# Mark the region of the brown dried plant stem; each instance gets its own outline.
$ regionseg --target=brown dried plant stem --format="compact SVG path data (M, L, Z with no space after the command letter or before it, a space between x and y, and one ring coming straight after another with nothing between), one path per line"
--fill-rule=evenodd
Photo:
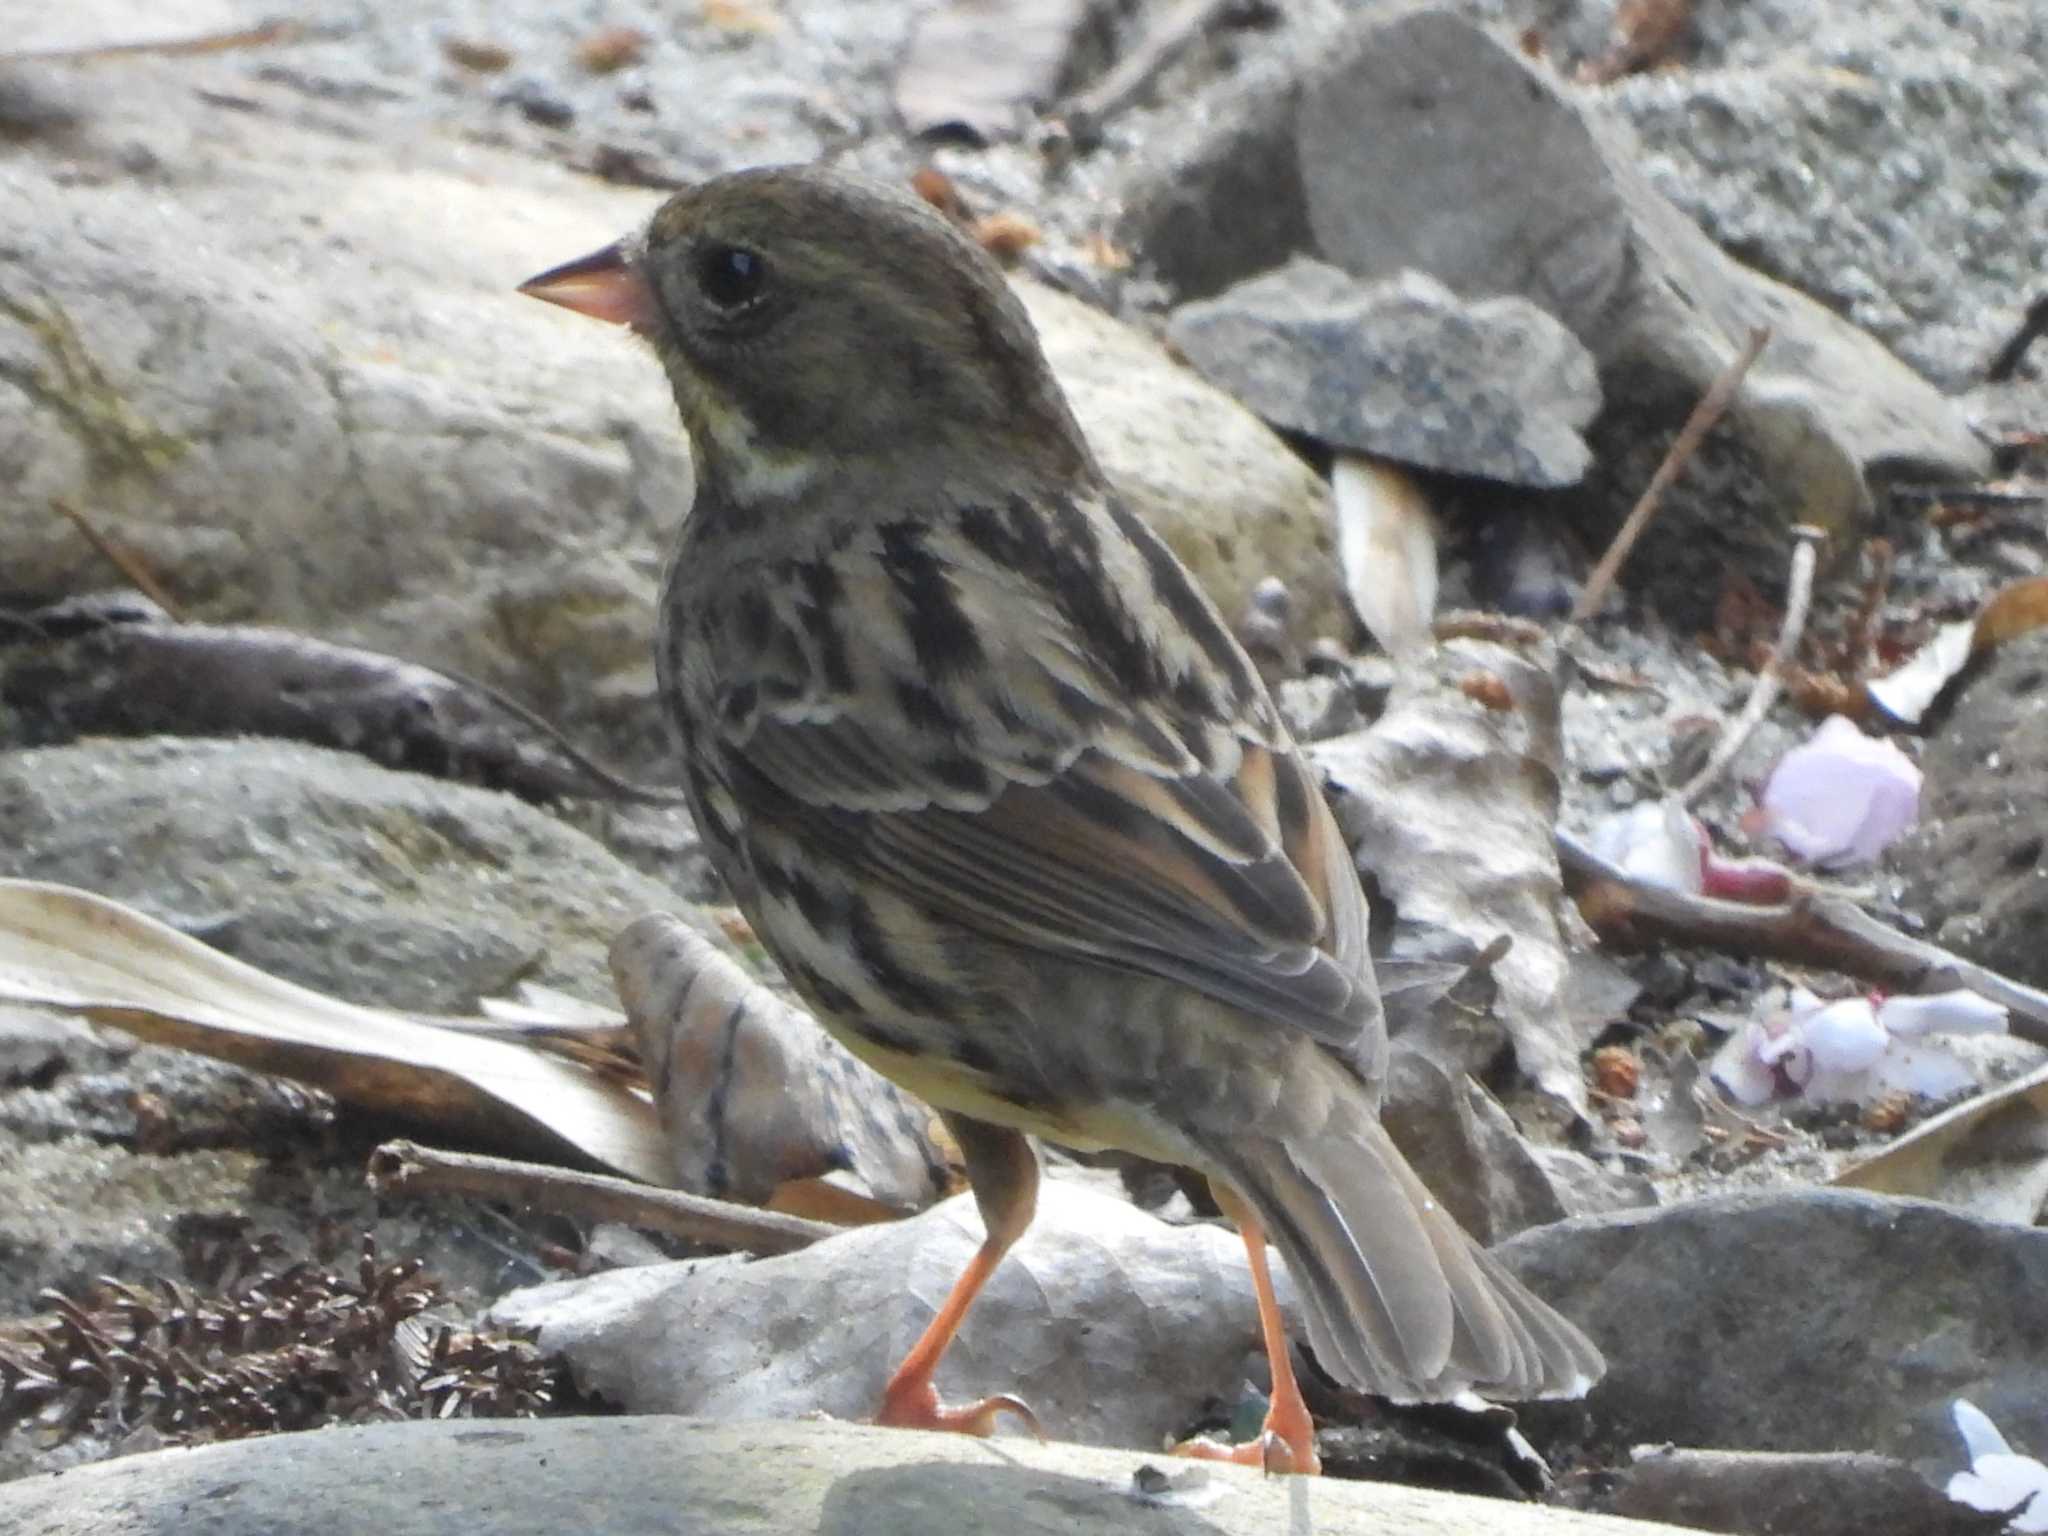
M1740 903L1654 886L1631 878L1567 832L1558 831L1556 841L1565 890L1604 944L1631 951L1661 944L1677 944L1753 956L1838 972L1900 993L1913 994L1965 988L2009 1009L2011 1034L2030 1043L2048 1044L2048 994L1967 960L1932 943L1896 933L1844 896L1806 882L1795 882L1788 901L1772 905Z
M658 1189L617 1178L482 1155L450 1152L399 1139L379 1146L369 1158L368 1185L378 1195L457 1193L513 1202L597 1220L614 1220L715 1245L766 1255L795 1251L843 1230L831 1224L672 1190Z
M52 498L51 507L74 525L95 551L176 622L182 622L184 617L178 604L155 578L146 565L131 551L104 535L80 508L62 498Z
M1825 536L1822 530L1803 524L1792 529L1796 542L1788 578L1788 595L1781 628L1772 653L1758 673L1742 713L1724 733L1708 761L1679 792L1680 800L1691 807L1721 778L1778 696L1785 670L1801 641L1809 612L1819 543Z
M1620 569L1672 483L1731 404L1745 375L1771 338L1769 328L1752 328L1741 351L1695 406L1650 481L1593 572L1567 621L1572 628L1584 624L1600 607L1617 578Z
M195 34L120 42L0 52L0 63L35 62L88 62L102 59L141 55L178 56L204 55L240 49L283 45L305 40L313 30L304 24L290 19L270 19L253 26Z

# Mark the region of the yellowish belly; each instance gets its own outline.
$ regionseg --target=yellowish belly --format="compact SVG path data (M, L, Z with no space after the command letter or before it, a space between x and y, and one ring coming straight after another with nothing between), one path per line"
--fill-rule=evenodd
M894 1050L833 1021L825 1023L828 1031L862 1061L929 1104L984 1122L1005 1126L1082 1151L1120 1149L1168 1163L1186 1160L1133 1107L1107 1102L1067 1105L1050 1110L1040 1106L1023 1106L994 1092L985 1075L948 1058Z

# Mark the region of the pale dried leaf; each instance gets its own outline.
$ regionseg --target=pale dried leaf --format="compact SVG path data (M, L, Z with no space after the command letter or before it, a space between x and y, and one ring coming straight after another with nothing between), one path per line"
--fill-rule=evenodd
M1927 709L1970 660L1976 627L1975 621L1964 621L1944 626L1917 653L1887 675L1865 682L1865 693L1890 717L1906 725L1919 725Z
M2048 1065L1959 1105L1923 1123L1882 1152L1840 1173L1833 1183L1876 1192L1934 1198L1993 1219L2034 1224L2048 1199Z
M2033 577L2011 582L1990 596L1974 618L1943 626L1918 652L1891 673L1866 683L1865 692L1886 713L1903 724L1919 725L1926 711L1970 661L2011 640L2048 625L2048 577Z
M184 1049L318 1086L347 1103L429 1126L441 1137L570 1149L619 1172L659 1185L670 1182L666 1145L652 1105L614 1081L524 1044L437 1027L435 1020L353 1005L282 980L220 953L124 905L84 891L38 882L0 879L0 1001L55 1008L125 1030L153 1043Z
M635 921L612 945L613 975L640 1045L672 1149L673 1180L681 1187L702 1194L760 1204L785 1183L841 1170L855 1174L877 1200L899 1211L925 1207L953 1187L951 1146L930 1109L854 1057L800 1008L763 986L705 937L677 919L657 912Z
M1438 575L1435 523L1427 498L1414 474L1390 462L1353 454L1338 454L1332 466L1332 488L1340 557L1347 593L1362 623L1389 655L1400 655L1428 644L1436 604Z
M1545 659L1484 642L1457 639L1410 660L1381 719L1368 731L1316 744L1307 751L1334 783L1333 806L1362 871L1398 913L1403 924L1444 928L1483 949L1507 934L1513 943L1490 969L1498 990L1496 1006L1521 1066L1545 1091L1582 1114L1586 1104L1578 1057L1590 1040L1566 1009L1567 944L1560 914L1564 898L1554 842L1561 750L1557 690ZM1468 696L1462 685L1478 670L1498 680L1514 703L1508 710L1485 707Z
M854 1420L873 1416L888 1376L929 1321L982 1239L972 1198L960 1197L903 1222L857 1229L778 1258L666 1264L538 1286L501 1298L491 1315L504 1326L539 1326L543 1350L565 1353L580 1386L633 1413L674 1412L721 1418L788 1418L816 1411ZM1063 1439L1156 1449L1164 1437L1184 1431L1207 1397L1234 1395L1260 1337L1242 1242L1224 1227L1173 1227L1115 1198L1051 1178L1044 1184L1035 1222L993 1275L937 1371L939 1394L955 1401L1012 1391L1032 1404L1050 1434ZM1284 1268L1275 1276L1285 1311L1294 1307Z

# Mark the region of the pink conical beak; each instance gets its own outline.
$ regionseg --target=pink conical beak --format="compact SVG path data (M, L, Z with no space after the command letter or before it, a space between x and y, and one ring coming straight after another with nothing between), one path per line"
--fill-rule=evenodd
M624 325L645 336L654 334L658 310L652 287L625 250L623 242L616 242L595 252L546 271L520 285L519 292L606 322Z

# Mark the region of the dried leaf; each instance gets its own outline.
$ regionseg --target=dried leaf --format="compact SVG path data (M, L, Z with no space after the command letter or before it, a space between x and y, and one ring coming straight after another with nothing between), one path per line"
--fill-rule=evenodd
M437 1027L433 1020L353 1005L279 979L200 944L131 908L85 891L37 882L0 879L0 1001L54 1008L126 1030L144 1039L312 1084L349 1103L479 1142L553 1145L649 1183L670 1183L669 1157L655 1109L644 1099L596 1073L525 1045Z
M1939 1199L1988 1218L2034 1224L2048 1200L2048 1065L1970 1100L1927 1121L1882 1152L1840 1173L1834 1184L1877 1192Z
M767 35L779 31L782 25L782 18L773 9L743 0L702 0L701 14L706 22L731 32Z
M1974 621L1964 621L1940 627L1931 640L1903 664L1884 676L1865 682L1865 693L1891 718L1907 725L1919 725L1929 707L1968 662L1972 654L1977 625Z
M1943 626L1913 657L1887 675L1866 684L1866 693L1891 717L1907 725L1919 725L1929 707L1972 660L2013 639L2048 625L2048 576L2013 581L1991 596L1973 619Z
M1022 214L1012 211L1001 211L975 220L969 231L972 238L994 257L1006 263L1015 262L1027 249L1043 240L1042 232L1036 224Z
M1974 653L1981 653L2048 624L2048 577L2034 577L2011 583L1992 596L1976 618L1972 647Z
M509 68L514 61L514 55L510 49L494 42L456 37L444 37L440 43L442 54L457 66L479 73L497 73Z
M593 74L610 74L639 63L652 40L647 32L628 26L609 26L592 33L579 42L576 48L577 62L587 72Z
M1586 1095L1578 1057L1591 1038L1569 1016L1565 999L1568 964L1560 911L1563 893L1554 842L1561 752L1556 686L1546 665L1502 646L1460 639L1410 659L1380 720L1370 730L1312 745L1308 754L1330 777L1337 817L1368 881L1395 909L1402 923L1445 930L1479 949L1510 936L1512 943L1489 971L1498 989L1495 1006L1523 1069L1553 1096L1583 1115ZM1485 708L1464 697L1457 683L1477 665L1502 679L1517 703L1511 712Z
M1414 475L1392 463L1355 454L1339 454L1332 465L1332 487L1340 555L1348 596L1365 627L1389 655L1399 655L1428 643L1437 594L1437 552L1434 519L1426 496Z
M672 1150L669 1181L695 1193L753 1203L766 1203L779 1187L836 1170L854 1173L877 1199L898 1212L924 1207L953 1188L952 1151L931 1110L847 1052L801 1009L764 986L704 937L677 919L658 912L641 918L620 934L611 951L614 977L646 1062ZM788 1193L777 1204L815 1214L822 1196Z

